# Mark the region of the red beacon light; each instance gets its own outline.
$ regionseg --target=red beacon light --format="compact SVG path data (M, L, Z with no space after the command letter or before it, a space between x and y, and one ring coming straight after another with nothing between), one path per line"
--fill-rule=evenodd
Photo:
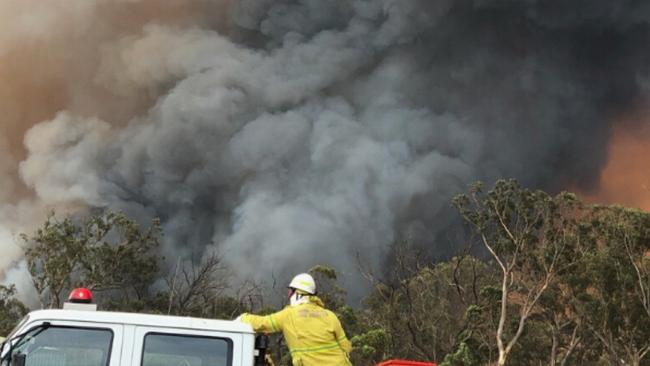
M97 311L97 305L92 303L93 299L92 292L86 288L76 288L71 292L69 296L68 301L63 304L63 309L68 310L74 310Z
M68 300L71 303L75 303L88 304L92 303L93 299L92 292L86 288L75 288L70 294Z

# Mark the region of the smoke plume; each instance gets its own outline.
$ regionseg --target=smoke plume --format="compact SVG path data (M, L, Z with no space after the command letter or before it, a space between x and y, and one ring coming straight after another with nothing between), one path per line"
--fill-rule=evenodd
M571 186L595 190L616 116L629 111L647 97L650 4L641 1L441 0L168 0L69 0L64 5L34 0L7 0L0 3L0 20L4 25L0 40L0 132L0 249L4 253L0 268L9 269L21 258L12 236L37 224L50 207L71 211L102 208L122 210L140 220L161 217L165 234L164 253L169 257L198 258L207 251L218 250L239 276L260 279L303 271L317 263L331 264L348 276L346 285L353 290L361 286L355 271L357 256L378 270L392 242L406 237L438 257L448 255L456 244L445 235L455 219L448 201L473 181L515 176L524 184L553 191Z

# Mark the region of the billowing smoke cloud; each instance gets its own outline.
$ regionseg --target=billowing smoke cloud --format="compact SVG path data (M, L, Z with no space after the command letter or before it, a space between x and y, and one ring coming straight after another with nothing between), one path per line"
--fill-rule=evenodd
M31 218L45 206L121 209L142 220L157 216L163 219L166 255L189 257L217 249L242 277L268 278L271 273L281 277L319 263L331 264L348 275L348 287L360 286L354 276L357 256L378 269L391 242L406 237L429 249L434 256L445 256L455 244L445 234L454 219L448 200L473 180L515 176L525 184L554 190L569 186L592 187L604 162L613 118L646 97L643 79L647 75L650 7L641 1L351 0L120 1L71 1L64 7L21 0L0 4L0 16L11 24L0 38L1 65L0 75L7 80L0 89L5 118L0 123L9 138L1 146L0 175L7 181L0 218L8 218L16 205L28 206ZM0 236L28 226L29 219L0 220ZM5 193L21 189L24 199ZM4 238L2 248L12 245Z
M78 210L93 204L82 200L70 201L71 193L52 199L36 194L19 173L19 164L28 157L24 142L25 133L36 124L53 118L61 110L78 119L95 118L110 120L112 126L123 126L135 117L143 114L167 87L152 84L147 88L139 89L132 87L128 90L105 86L101 76L117 75L119 70L109 70L111 50L119 54L118 44L127 38L140 35L145 24L153 23L169 27L206 27L214 23L214 30L227 30L228 19L221 10L227 9L227 1L194 1L174 0L166 1L163 8L158 1L71 0L64 3L45 3L35 0L9 0L0 2L0 21L3 25L3 31L0 35L0 127L0 253L0 275L5 275L8 269L17 265L21 254L17 233L28 232L43 221L48 211L55 209L63 213ZM66 187L63 191L36 177L39 182L38 186L53 195L69 189L79 192L80 188ZM6 282L18 282L19 273L13 270ZM44 151L45 146L39 147L41 135L32 140L36 150ZM60 142L63 137L51 130L53 139ZM45 156L53 161L60 161L54 156ZM54 144L54 141L41 141L45 144ZM74 182L79 187L87 182ZM58 171L60 177L66 171Z

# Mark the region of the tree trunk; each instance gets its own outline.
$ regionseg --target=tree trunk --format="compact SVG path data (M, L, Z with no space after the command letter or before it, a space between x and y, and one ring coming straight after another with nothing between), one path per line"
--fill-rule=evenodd
M506 354L505 350L500 350L499 353L498 366L503 366L506 364L507 352Z
M551 357L549 365L551 366L555 366L557 361L557 355L558 341L558 337L557 333L555 329L552 329L552 342Z

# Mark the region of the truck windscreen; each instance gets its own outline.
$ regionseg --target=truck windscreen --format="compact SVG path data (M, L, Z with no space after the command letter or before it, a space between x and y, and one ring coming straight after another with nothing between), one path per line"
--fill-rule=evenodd
M27 365L50 366L107 366L110 358L110 353L113 335L110 329L81 328L74 327L50 326L33 329L28 332L12 346L11 352L3 360L2 366L6 366L11 358L19 354L25 355Z

